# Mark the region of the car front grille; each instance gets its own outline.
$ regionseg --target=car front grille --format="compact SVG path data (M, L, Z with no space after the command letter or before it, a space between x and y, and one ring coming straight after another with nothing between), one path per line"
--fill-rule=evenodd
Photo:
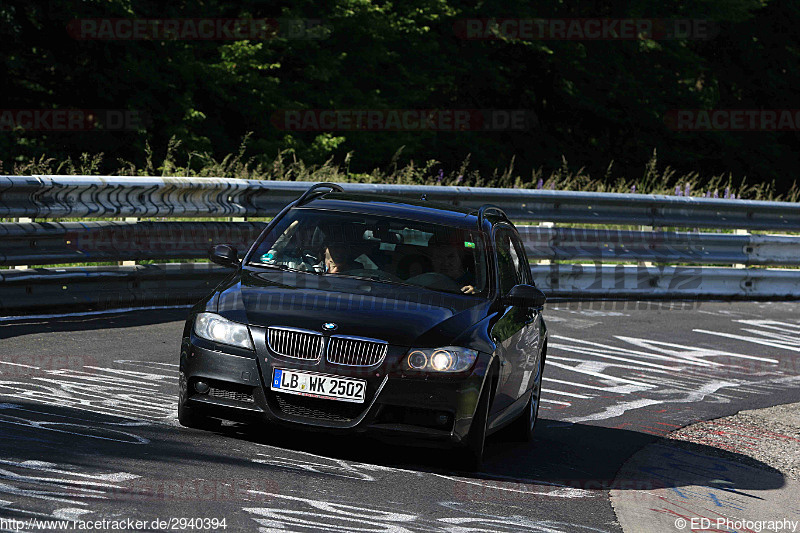
M372 366L378 364L383 361L387 351L387 342L374 339L368 339L356 337L340 336L332 336L330 339L327 352L327 360L331 363L342 365L355 366Z
M289 415L338 422L349 422L362 414L365 408L364 404L357 404L346 402L305 397L291 394L276 393L275 398L281 412Z
M321 357L323 346L323 338L321 334L316 332L292 328L276 327L269 327L267 335L267 341L270 349L275 353L281 356L307 360L317 360Z
M252 395L246 393L235 391L211 387L209 391L209 395L218 398L248 403L254 403L254 399Z
M267 329L266 341L271 351L279 356L314 361L320 360L324 352L327 352L327 361L332 364L349 366L370 367L380 364L385 358L389 344L383 340L341 335L332 335L326 343L322 334L314 331L278 326L272 326Z

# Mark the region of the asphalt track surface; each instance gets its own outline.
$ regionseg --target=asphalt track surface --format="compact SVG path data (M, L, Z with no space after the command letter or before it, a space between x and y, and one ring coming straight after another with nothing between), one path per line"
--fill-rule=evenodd
M636 451L681 426L746 410L800 401L800 303L712 302L667 304L655 302L576 302L548 304L545 313L550 335L542 408L533 443L519 444L500 433L488 438L486 464L477 475L456 470L445 451L393 446L361 436L346 437L231 424L214 433L182 428L176 422L177 362L185 308L0 322L0 518L28 519L139 520L151 528L153 519L199 518L225 520L225 531L621 531L608 497L619 467ZM172 522L176 530L197 530L196 524ZM709 480L683 475L686 484L702 485ZM757 479L739 490L759 491Z

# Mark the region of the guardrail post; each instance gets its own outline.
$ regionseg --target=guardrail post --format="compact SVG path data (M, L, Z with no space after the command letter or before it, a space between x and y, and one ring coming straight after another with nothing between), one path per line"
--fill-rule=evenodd
M654 262L650 261L640 261L636 264L640 267L642 267L649 268L654 266ZM653 226L640 226L640 231L644 231L643 232L647 231L651 232L655 231Z
M740 235L750 235L750 232L746 229L735 229L733 234ZM746 268L746 264L733 264L734 269L735 268Z
M119 262L119 265L124 266L134 266L138 263L134 260L124 260ZM126 217L125 216L124 221L128 223L138 223L140 218L136 217Z
M554 222L550 221L543 221L538 224L539 227L548 228L554 228L555 226ZM542 265L547 265L551 264L551 260L549 259L541 259L537 261L537 264Z
M32 223L34 219L27 217L19 217L21 218L13 219L14 222L21 223ZM16 270L27 270L29 267L29 265L18 265L13 267Z

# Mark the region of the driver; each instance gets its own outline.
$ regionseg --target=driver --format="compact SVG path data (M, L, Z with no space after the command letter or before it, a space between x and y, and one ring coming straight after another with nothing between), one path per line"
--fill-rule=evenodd
M460 291L465 294L474 294L477 292L473 284L474 282L473 277L467 270L464 265L462 257L457 248L450 244L443 243L431 248L431 257L434 271L447 276L460 285Z

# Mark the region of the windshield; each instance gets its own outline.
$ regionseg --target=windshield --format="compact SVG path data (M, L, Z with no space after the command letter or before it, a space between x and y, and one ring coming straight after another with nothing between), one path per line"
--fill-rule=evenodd
M484 245L479 232L424 222L352 213L333 212L308 209L292 209L260 240L249 260L248 265L284 269L319 275L364 278L381 282L406 284L444 292L477 295L485 295L487 291Z

